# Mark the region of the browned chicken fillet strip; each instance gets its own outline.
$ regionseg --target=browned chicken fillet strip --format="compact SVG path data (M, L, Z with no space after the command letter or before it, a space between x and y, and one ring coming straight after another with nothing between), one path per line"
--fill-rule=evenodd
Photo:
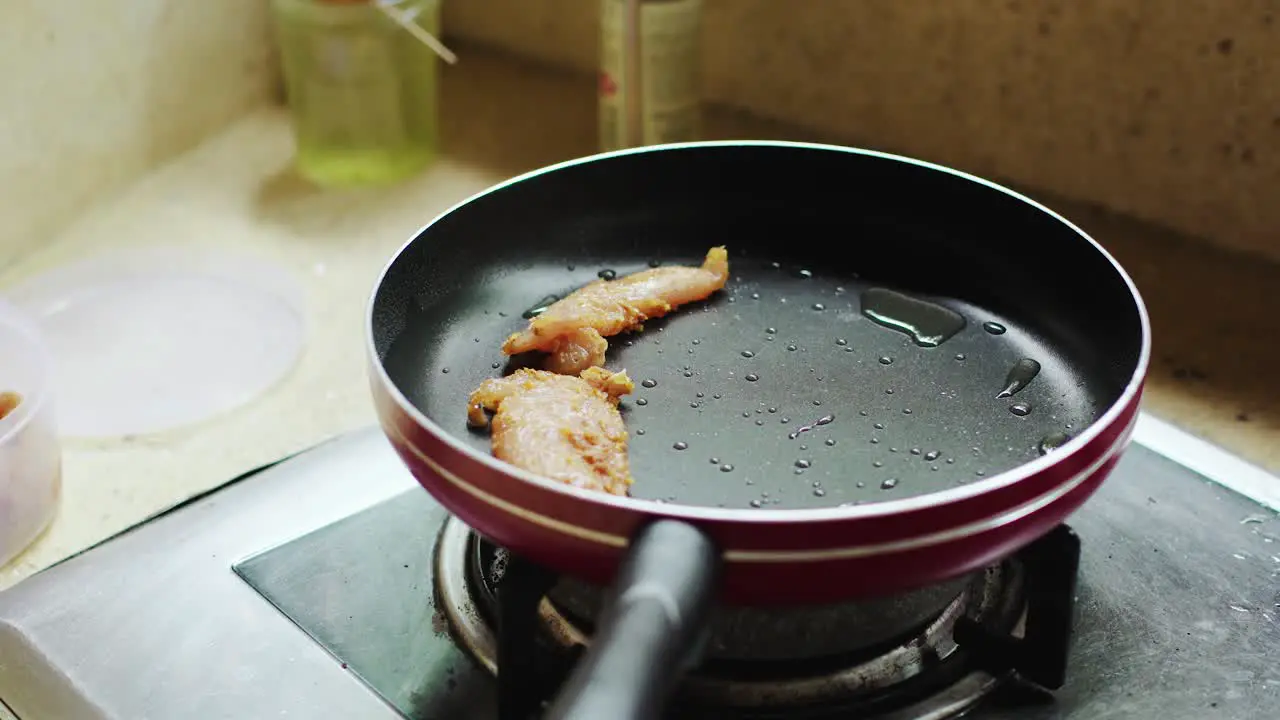
M598 367L590 367L579 376L564 375L542 370L522 369L506 377L485 380L469 397L468 423L478 426L484 425L486 409L495 413L490 421L493 454L501 460L536 474L576 487L624 496L632 485L628 456L628 432L617 407L620 397L633 391L634 385L625 372L613 373Z
M729 276L727 252L723 246L709 250L701 267L673 266L649 269L614 280L597 280L577 290L551 305L531 321L526 329L510 336L502 346L503 353L510 355L532 351L542 351L551 354L543 367L554 372L575 375L589 367L602 365L608 345L605 338L632 329L647 320L664 316L680 305L704 299L723 288Z

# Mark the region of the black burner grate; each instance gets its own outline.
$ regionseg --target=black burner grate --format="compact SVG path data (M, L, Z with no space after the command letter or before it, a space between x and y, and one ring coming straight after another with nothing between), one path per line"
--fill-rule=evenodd
M1060 687L1065 672L1080 540L1064 525L1027 548L1013 559L976 577L942 613L901 635L853 652L785 663L719 659L706 661L686 682L672 717L781 718L880 717L926 698L936 698L938 707L961 711L996 686L998 679L1013 674L1040 686ZM548 597L559 584L556 575L473 536L469 542L469 582L479 610L497 631L498 700L500 720L525 720L535 716L569 670L590 631L589 621L552 612L564 624L577 626L575 632L548 632ZM915 670L889 682L866 674L866 664L894 653L915 652ZM1025 628L1018 625L1025 609ZM902 669L901 663L884 663Z

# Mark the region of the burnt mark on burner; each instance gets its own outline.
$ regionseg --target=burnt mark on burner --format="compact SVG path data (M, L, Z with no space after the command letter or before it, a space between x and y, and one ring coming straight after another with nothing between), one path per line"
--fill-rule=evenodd
M431 619L432 631L436 636L449 636L449 623L443 612L439 608L435 608L432 613Z

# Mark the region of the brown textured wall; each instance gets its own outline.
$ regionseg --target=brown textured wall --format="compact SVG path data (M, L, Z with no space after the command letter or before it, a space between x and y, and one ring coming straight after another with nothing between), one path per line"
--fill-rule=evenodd
M860 144L897 151L1093 202L1229 246L1280 257L1280 50L1279 0L708 0L703 46L706 97ZM445 3L447 32L583 71L594 70L598 45L596 0L456 0Z

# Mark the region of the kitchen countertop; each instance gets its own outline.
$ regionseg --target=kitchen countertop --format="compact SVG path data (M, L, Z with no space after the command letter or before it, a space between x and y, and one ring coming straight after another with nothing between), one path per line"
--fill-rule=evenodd
M420 226L457 201L513 174L594 151L595 109L592 79L560 73L481 50L463 47L461 64L445 71L442 86L442 159L418 178L387 189L321 192L291 173L292 139L284 110L261 108L101 206L89 209L66 232L0 274L0 287L11 285L43 269L100 252L154 244L231 249L257 254L291 269L306 287L310 328L309 347L292 373L252 404L196 426L157 435L94 441L70 439L65 444L64 501L50 529L25 553L0 570L1 588L238 474L375 420L367 390L362 337L366 299L386 259ZM1152 313L1157 347L1145 406L1149 411L1275 472L1280 470L1280 444L1273 442L1280 422L1280 376L1269 371L1280 326L1280 266L1226 253L1102 211L1032 193L1094 233L1134 275ZM826 140L726 110L709 110L706 135L717 138L752 137Z

